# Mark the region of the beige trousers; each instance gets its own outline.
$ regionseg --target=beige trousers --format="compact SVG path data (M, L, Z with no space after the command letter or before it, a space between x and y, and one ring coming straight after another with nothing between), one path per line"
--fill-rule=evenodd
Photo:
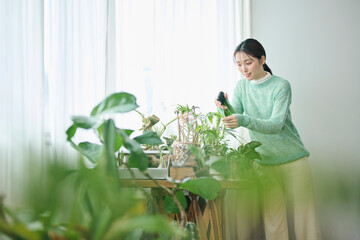
M321 239L320 230L317 215L312 175L307 157L285 164L270 166L255 164L255 169L260 181L264 223L266 240L289 240L288 222L291 221L294 227L296 240L316 240ZM286 217L291 215L291 220ZM289 207L287 213L287 202Z

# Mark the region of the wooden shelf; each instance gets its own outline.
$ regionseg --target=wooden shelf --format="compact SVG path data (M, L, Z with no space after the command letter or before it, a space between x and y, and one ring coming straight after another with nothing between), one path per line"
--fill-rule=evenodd
M218 180L220 183L223 189L248 189L254 186L254 181L246 179L241 179L243 180ZM126 187L130 187L136 185L140 185L141 187L148 188L158 188L158 187L153 181L149 180L131 180L125 179L127 180L120 180L122 186ZM173 187L172 183L166 180L156 180L159 184L164 186L167 187Z

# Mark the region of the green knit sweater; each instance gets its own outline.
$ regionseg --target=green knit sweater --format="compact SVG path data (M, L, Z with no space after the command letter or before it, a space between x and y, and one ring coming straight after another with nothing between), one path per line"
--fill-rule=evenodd
M234 96L231 103L237 113L238 125L249 129L250 140L262 142L262 145L256 149L261 155L263 160L257 162L266 165L275 165L289 162L309 155L302 142L298 132L291 119L290 107L291 101L291 88L288 81L277 76L272 76L266 81L259 84L254 84L246 79L242 79L238 82L234 91Z

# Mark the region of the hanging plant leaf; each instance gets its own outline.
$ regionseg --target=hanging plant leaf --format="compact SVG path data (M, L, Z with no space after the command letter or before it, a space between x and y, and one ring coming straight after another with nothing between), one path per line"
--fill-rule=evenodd
M77 127L85 129L89 129L93 127L97 123L99 119L98 118L82 116L74 116L71 118L74 124L76 124Z
M170 195L167 195L164 201L164 208L167 213L180 213L178 206L175 203L173 199ZM184 210L187 206L187 201L184 195L183 191L177 191L176 193L176 197L180 203Z
M140 144L152 145L156 145L163 144L163 143L159 137L156 133L152 131L149 131L139 136L134 138L134 140L138 142Z
M97 160L100 156L102 152L102 146L100 145L88 142L82 142L77 146L77 150L86 157L89 161L93 163L97 163Z
M121 92L119 93L114 93L107 97L94 108L91 113L91 116L98 116L103 114L114 113L122 113L129 112L139 107L136 103L136 97L133 95L125 92Z
M69 143L74 135L75 135L77 128L76 124L72 124L67 130L66 132L67 136L67 141L69 141Z
M202 198L206 199L211 200L216 198L218 193L221 189L221 185L218 180L215 179L211 177L201 177L199 178L193 179L181 184L179 184L179 188L182 189L186 189L193 193L200 195Z

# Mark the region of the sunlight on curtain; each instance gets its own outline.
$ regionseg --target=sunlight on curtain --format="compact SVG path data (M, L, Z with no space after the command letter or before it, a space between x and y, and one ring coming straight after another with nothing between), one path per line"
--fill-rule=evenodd
M88 0L68 1L46 0L0 0L1 54L0 71L1 75L0 110L5 115L1 118L0 131L0 193L7 193L9 202L17 198L12 190L16 189L15 176L19 176L26 161L33 155L38 155L38 161L44 161L48 156L71 160L77 155L66 141L65 131L71 125L71 115L88 115L93 107L108 94L117 91L128 91L137 97L141 112L158 115L164 123L174 118L174 110L177 104L199 106L202 112L216 111L213 101L220 90L228 92L231 98L233 88L239 76L232 61L233 50L239 42L250 35L249 0L201 0L181 1L159 0ZM141 125L141 117L135 113L122 115L118 119L124 128L139 129ZM93 135L84 133L74 141L95 141Z
M144 113L158 115L164 124L175 117L174 111L177 104L201 107L200 112L216 111L214 100L220 90L226 91L231 95L236 82L239 76L232 60L232 54L235 46L249 34L250 25L246 23L248 19L244 14L248 9L243 1L196 0L188 1L146 0L137 0L131 1L121 0L116 2L116 91L127 91L136 95L140 106L139 110ZM139 121L132 121L128 123L130 128L135 129L141 125L140 116L133 116Z
M65 132L71 124L71 116L78 115L89 115L93 107L105 97L106 38L107 16L107 1L97 0L67 1L45 0L45 61L46 79L48 86L48 94L49 98L47 126L48 140L52 150L51 155L61 159L70 159L74 157L75 152L66 141L66 137ZM76 134L74 141L90 141L95 140L93 135L84 131L80 134Z
M19 190L22 185L22 176L27 174L25 166L31 159L40 162L43 154L43 81L43 0L18 0L8 1L2 0L0 3L0 28L1 32L0 45L1 50L0 67L1 78L0 108L2 114L0 128L0 194L6 194L6 202L10 204L15 204L19 203L21 196Z

